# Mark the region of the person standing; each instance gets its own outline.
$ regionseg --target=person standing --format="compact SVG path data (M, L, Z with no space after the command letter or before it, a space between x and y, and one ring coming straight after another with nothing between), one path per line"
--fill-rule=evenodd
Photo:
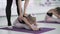
M12 25L11 22L11 8L13 0L7 0L6 11L6 15L8 23L8 27L11 28L12 28L11 25ZM18 4L18 0L16 0L17 10L18 15L20 15L19 12ZM21 0L23 1L25 0Z

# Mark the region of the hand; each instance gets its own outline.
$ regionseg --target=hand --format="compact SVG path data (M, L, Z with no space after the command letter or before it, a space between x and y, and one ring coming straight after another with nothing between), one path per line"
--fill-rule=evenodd
M21 22L23 18L23 15L21 15L18 17Z
M38 26L32 24L31 26L32 30L38 30L40 29L36 27Z

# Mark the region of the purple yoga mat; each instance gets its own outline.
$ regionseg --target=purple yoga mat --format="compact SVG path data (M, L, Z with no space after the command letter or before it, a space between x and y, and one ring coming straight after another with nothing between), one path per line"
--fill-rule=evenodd
M60 22L52 22L40 21L36 21L39 23L51 23L56 24L60 24Z
M6 27L4 28L0 28L1 29L8 30L20 32L32 33L33 34L38 34L50 31L56 29L54 28L41 28L37 31L29 30L23 28L19 28L13 27L13 29L9 29Z

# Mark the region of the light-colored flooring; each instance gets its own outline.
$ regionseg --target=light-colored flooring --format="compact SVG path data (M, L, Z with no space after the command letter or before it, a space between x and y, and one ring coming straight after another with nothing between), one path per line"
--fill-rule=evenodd
M60 34L60 24L55 24L49 23L51 24L47 23L37 23L38 25L38 27L42 27L51 28L57 28L54 30L42 33L39 34ZM20 32L13 31L5 30L0 29L0 34L32 34L32 33ZM6 17L0 17L0 28L5 27L7 26L7 22ZM44 20L44 16L46 15L39 15L41 16L37 16L37 20ZM11 19L13 25L14 20L18 17L16 16L12 16Z

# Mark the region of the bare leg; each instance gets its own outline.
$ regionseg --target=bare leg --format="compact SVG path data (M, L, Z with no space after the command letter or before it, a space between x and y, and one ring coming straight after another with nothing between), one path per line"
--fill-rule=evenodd
M55 22L60 22L60 19L56 19L52 17L49 17L47 14L45 20L48 22L52 22L57 21Z

